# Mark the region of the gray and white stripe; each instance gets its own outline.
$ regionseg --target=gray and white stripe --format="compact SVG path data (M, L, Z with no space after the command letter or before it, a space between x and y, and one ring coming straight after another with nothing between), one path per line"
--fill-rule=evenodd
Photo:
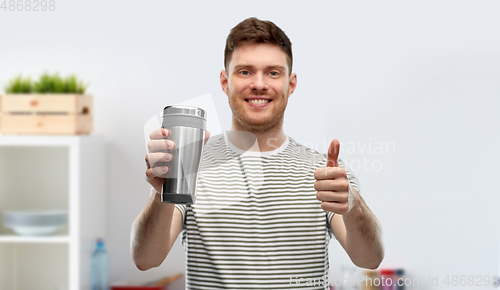
M327 285L320 284L324 275L328 275L328 243L333 236L328 225L333 213L322 211L314 189L314 172L317 168L326 166L327 156L304 146L287 136L286 142L279 148L270 152L263 152L262 156L241 154L235 152L228 146L226 137L210 143L205 147L198 181L196 202L193 206L175 205L181 211L184 221L182 241L186 251L186 289L328 289ZM346 169L351 186L359 191L358 180L340 159L338 164ZM306 286L305 281L315 282L314 286ZM299 285L294 279L302 279Z

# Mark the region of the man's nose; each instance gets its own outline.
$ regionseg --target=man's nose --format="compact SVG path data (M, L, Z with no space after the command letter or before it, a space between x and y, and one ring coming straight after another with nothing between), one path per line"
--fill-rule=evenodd
M265 79L264 75L262 73L258 73L254 75L250 88L255 91L266 91L268 90L268 86Z

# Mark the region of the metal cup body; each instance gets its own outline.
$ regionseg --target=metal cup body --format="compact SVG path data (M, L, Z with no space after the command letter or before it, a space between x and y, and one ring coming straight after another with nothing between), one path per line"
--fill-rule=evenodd
M163 185L162 198L162 202L166 203L183 204L194 204L196 199L196 188L204 145L205 129L205 122L197 116L191 117L186 115L189 119L184 118L184 115L176 114L164 114L162 127L168 129L171 133L168 138L175 143L175 148L169 150L173 157L169 164L170 169ZM203 116L207 115L203 110ZM181 115L181 119L176 117ZM185 122L187 125L180 124ZM181 108L190 108L184 106ZM192 112L200 112L198 111L189 111ZM173 106L169 106L171 110ZM199 108L194 109L201 110Z

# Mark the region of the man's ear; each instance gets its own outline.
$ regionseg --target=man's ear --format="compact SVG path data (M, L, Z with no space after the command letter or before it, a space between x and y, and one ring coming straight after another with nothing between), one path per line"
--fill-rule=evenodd
M290 76L289 81L288 96L290 96L294 91L297 85L297 77L295 73L292 73Z
M226 71L222 70L220 74L220 84L223 91L228 95L228 77Z

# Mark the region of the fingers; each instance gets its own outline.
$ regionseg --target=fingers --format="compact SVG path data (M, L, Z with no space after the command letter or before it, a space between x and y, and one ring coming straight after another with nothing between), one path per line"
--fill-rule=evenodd
M155 140L159 139L166 138L170 135L170 131L168 129L160 128L150 133L150 138L151 140Z
M167 151L172 149L175 147L175 143L170 140L152 140L148 142L148 149L150 153L146 154L145 160L148 169L153 168L153 172L158 176L164 175L163 170L155 169L157 167L163 167L167 166L166 162L170 162L173 158L173 155ZM158 130L151 133L151 137L156 137L155 134L160 133Z
M175 143L171 140L152 140L148 142L148 150L150 153L161 152L165 152L174 148L175 147Z
M147 165L147 169L149 169L151 167L149 162L149 158L148 155L146 155L145 160L145 161Z
M150 168L148 168L146 172L146 176L150 179L155 178L153 177L167 178L170 171L170 167L168 165L164 164L163 166L159 166Z
M146 162L148 166L148 168L160 166L162 166L163 165L158 163L165 163L169 162L173 159L173 155L169 153L150 153L146 155Z
M344 202L348 202L348 194L344 193L329 191L318 191L316 194L316 198L321 201L332 202L339 202L343 203Z
M210 133L207 129L205 132L205 138L204 143L206 144L210 136Z
M152 180L155 176L152 173L152 169L148 168L146 171L145 175L146 177L146 181L151 184L151 178Z
M160 128L150 133L150 137L151 141L148 142L148 146L149 152L153 152L164 151L166 150L175 148L175 143L171 140L166 140L165 138L169 137L172 133L167 129ZM206 144L210 136L210 132L206 129L205 134L204 143Z
M164 128L160 128L150 133L150 137L151 141L149 142L148 143L148 148L150 148L150 153L151 151L152 153L151 148L155 146L160 148L160 150L166 150L165 145L169 148L167 149L172 149L175 147L175 143L171 140L166 141L160 141L158 140L164 139L170 136L171 134L170 130ZM210 132L207 130L205 130L205 134L204 143L206 144L210 136ZM160 143L162 142L166 142L164 144ZM149 144L151 143L152 145ZM157 151L152 151L155 152Z
M349 210L349 206L348 202L341 202L343 203L335 202L322 202L321 204L321 208L326 211L332 212L340 214L344 214L348 212Z
M150 178L158 177L165 178L170 170L169 163L173 159L173 155L168 151L175 148L175 143L171 140L165 139L170 136L171 132L167 129L161 128L150 133L150 139L151 139L148 143L148 149L149 153L146 155L145 160L147 167L146 176L149 182ZM205 132L205 138L204 142L206 143L210 137L210 133L207 129Z
M165 177L158 176L154 174L152 169L148 169L145 174L146 176L146 181L152 185L156 187L156 186L161 185L164 183L164 179Z
M349 190L349 183L347 179L339 179L335 180L321 180L317 181L314 183L314 187L316 191L329 191L344 192L348 192Z
M151 175L159 177L166 177L166 175L169 171L168 163L173 159L173 155L167 152L175 147L175 143L173 141L164 139L170 135L170 130L161 128L150 133L151 141L148 142L148 150L150 152L146 155L145 160L149 171Z
M343 167L320 167L315 170L314 175L315 179L318 180L331 179L338 178L343 176L347 176L346 171Z
M147 154L145 159L147 166L148 169L152 169L155 176L162 176L167 172L169 171L168 163L173 159L173 155L169 153L150 153L148 154ZM166 172L165 170L166 167Z

